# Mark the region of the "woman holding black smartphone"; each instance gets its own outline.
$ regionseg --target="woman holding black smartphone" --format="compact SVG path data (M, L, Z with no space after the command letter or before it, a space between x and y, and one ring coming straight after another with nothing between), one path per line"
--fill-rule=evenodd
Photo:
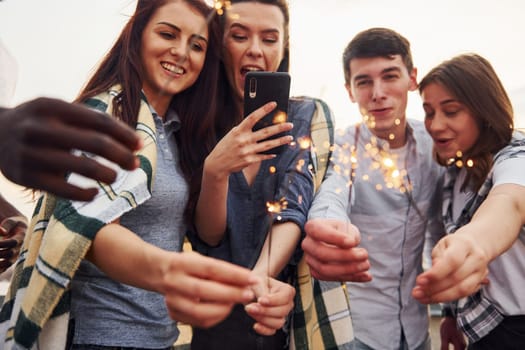
M223 59L226 86L222 89L226 103L217 123L217 132L222 138L206 159L204 165L202 187L196 208L195 229L189 236L194 248L204 254L226 260L251 269L261 276L268 277L268 283L261 286L255 291L259 301L258 307L237 306L226 320L211 329L194 328L192 349L223 349L226 343L229 349L281 349L288 346L287 331L283 326L292 307L295 291L291 285L283 282L288 280L298 259L298 245L313 195L314 183L310 167L311 161L309 143L311 121L314 113L328 113L322 117L330 118L328 108L320 102L323 108L316 108L317 104L312 99L290 99L288 109L287 121L256 131L252 131L256 121L251 114L244 119L244 89L246 74L253 71L287 72L289 64L289 16L287 2L282 0L252 1L232 1L224 16ZM270 135L286 131L290 134L262 143ZM268 114L276 107L270 102L263 107ZM288 143L278 155L270 149ZM275 215L270 215L267 206L274 210Z
M213 22L208 22L212 9L200 0L138 0L136 9L112 47L82 91L77 100L101 112L105 112L135 127L143 145L137 156L140 160L139 168L128 172L111 165L117 172L117 181L109 185L72 174L67 178L69 184L99 188L96 198L89 202L69 201L46 193L39 201L13 274L13 278L0 313L0 349L19 349L171 349L179 334L176 320L205 327L216 323L226 317L235 303L252 301L255 296L251 286L259 280L253 272L230 263L192 253L180 253L187 226L183 216L187 204L189 179L199 179L197 161L216 140L213 134L215 93L219 64L218 45L220 38Z

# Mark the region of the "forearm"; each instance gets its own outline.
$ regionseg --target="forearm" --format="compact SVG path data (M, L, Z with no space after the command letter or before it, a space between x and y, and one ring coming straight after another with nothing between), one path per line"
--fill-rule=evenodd
M97 234L87 255L87 259L93 263L101 270L110 277L122 283L128 284L137 287L161 293L163 292L163 278L168 268L168 261L179 253L165 251L144 241L134 233L126 228L118 224L108 224L101 229Z
M494 188L475 213L470 223L459 229L456 233L468 235L484 250L490 261L494 259L506 251L514 242L517 238L523 225L525 225L525 187L512 184L503 184Z
M217 176L206 169L205 165L202 181L201 190L197 204L194 222L198 234L201 239L212 246L217 245L223 237L226 228L227 206L228 180L228 176Z
M283 223L274 223L270 232L266 239L260 255L254 268L253 271L260 275L266 275L268 274L272 277L276 277L284 268L289 262L297 247L301 234L299 226L292 222L287 222ZM271 244L270 255L269 257L268 250L270 243L270 234L271 236ZM270 264L268 269L268 260Z
M307 167L309 161L308 156L305 152L299 151L295 159L291 161L287 168L284 178L275 198L284 198L287 203L283 210L279 215L285 218L286 222L273 222L269 233L266 238L262 249L254 269L254 271L260 275L268 275L272 277L277 277L290 261L298 247L301 236L301 231L300 226L295 222L304 222L306 218L313 199L313 179L311 174Z

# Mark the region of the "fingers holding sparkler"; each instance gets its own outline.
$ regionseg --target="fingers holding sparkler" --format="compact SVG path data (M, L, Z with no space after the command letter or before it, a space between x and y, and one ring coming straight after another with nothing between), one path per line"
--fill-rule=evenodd
M256 302L246 305L245 310L251 317L255 319L254 330L258 333L264 335L272 335L285 324L286 319L293 307L293 301L295 294L295 290L291 285L277 280L273 278L269 278L269 289L267 294L259 296L258 297Z
M311 272L314 277L321 280L364 282L369 281L373 278L369 272L370 264L368 260L368 253L365 249L358 247L360 240L358 229L353 225L346 222L332 219L316 219L309 220L305 226L306 236L302 243L306 261L310 267Z

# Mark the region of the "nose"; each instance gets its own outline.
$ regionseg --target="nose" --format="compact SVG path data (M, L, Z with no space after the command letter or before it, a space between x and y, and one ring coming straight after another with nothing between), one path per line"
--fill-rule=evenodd
M446 120L442 113L436 111L433 117L431 118L426 118L425 120L425 124L427 129L430 133L434 133L442 131L446 129Z
M385 90L383 84L379 81L373 83L372 94L372 100L375 101L385 98Z
M174 56L177 63L181 63L184 62L187 58L188 52L188 48L186 45L180 44L179 45L173 46L169 49L170 54Z
M252 39L248 48L248 53L247 51L248 56L254 57L258 57L262 56L262 51L260 43L258 39L257 38L253 38L255 39Z

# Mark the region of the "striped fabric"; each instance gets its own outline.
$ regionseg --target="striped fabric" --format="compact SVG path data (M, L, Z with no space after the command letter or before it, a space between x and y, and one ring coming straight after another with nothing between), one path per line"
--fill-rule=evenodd
M295 298L292 323L291 350L324 350L336 349L352 340L352 327L346 290L341 282L320 282L312 277L308 266L303 257L298 265L297 274L294 285L297 293ZM315 98L316 110L311 123L312 153L312 165L315 176L314 181L315 189L319 187L324 178L334 143L334 121L328 106L321 100Z
M133 171L125 171L103 159L95 156L95 159L112 167L118 172L117 179L113 185L102 184L75 174L69 176L68 181L82 187L99 187L99 193L92 202L73 202L45 194L38 200L19 258L16 263L11 283L0 312L0 349L65 349L70 302L69 285L81 261L87 252L96 233L107 223L111 222L151 198L151 183L154 176L156 157L156 146L155 127L150 109L145 99L141 103L138 119L137 131L144 141L144 148L138 152L140 167ZM120 90L119 85L87 102L89 106L104 112L112 112L112 99Z

